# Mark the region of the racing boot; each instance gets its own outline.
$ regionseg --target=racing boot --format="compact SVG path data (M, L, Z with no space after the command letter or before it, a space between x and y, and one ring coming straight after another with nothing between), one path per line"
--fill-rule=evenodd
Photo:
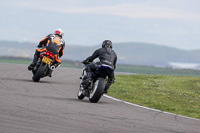
M53 70L49 70L48 74L47 75L47 76L52 77L52 74Z
M104 93L108 93L108 89L109 89L112 83L108 82L107 81L104 91Z
M104 93L108 93L108 90L113 83L114 83L114 79L109 79L106 84L105 86Z
M35 66L38 59L38 57L35 53L33 61L28 67L28 70L31 71Z

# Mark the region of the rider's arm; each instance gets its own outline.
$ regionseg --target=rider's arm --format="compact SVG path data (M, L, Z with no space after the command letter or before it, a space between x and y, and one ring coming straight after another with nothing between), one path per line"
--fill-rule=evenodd
M64 54L64 50L65 46L64 44L59 52L59 57L63 56Z
M46 45L47 44L48 36L46 37L40 41L39 45L37 46L40 48Z
M99 56L99 49L95 51L92 55L93 56L89 56L86 60L89 60L87 61L91 62Z
M117 56L116 57L114 61L114 69L116 69Z
M113 66L114 64L114 69L116 69L117 56L118 55L114 52L115 57L114 59L114 63Z

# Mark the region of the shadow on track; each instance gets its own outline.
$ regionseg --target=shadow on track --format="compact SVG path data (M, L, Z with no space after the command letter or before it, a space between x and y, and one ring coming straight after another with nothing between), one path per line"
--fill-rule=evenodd
M48 81L44 81L34 82L33 80L29 79L24 79L10 78L0 78L0 81L5 81L3 80L10 81L20 81L27 82L38 83L42 83L55 84L65 84L67 83L60 82Z
M32 80L28 79L22 79L10 78L0 78L0 80L4 80L13 81L20 81L33 82Z
M110 104L104 101L100 101L97 103L93 103L89 102L89 100L88 99L80 100L77 98L72 98L60 97L46 96L38 96L32 95L22 94L18 94L20 95L28 97L35 98L45 99L52 100L65 101L69 101L83 103L98 104Z

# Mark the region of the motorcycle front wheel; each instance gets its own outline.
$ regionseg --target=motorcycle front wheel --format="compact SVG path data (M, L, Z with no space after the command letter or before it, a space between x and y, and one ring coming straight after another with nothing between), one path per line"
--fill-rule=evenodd
M81 84L77 95L77 96L79 100L81 100L86 96L83 95L83 91L82 90L84 89L81 88Z

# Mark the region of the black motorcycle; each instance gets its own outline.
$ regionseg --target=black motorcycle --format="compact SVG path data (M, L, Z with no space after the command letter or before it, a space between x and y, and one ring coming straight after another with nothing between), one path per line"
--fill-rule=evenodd
M88 65L84 64L85 66L82 70L82 76L79 78L81 79L80 83L80 87L77 96L79 97L77 98L81 100L85 97L89 97L89 101L93 103L97 103L100 99L104 92L106 83L106 79L108 75L108 73L110 73L114 71L114 69L110 66L104 64L98 65L98 67L94 73L93 71L94 75L90 83L86 83L84 82L87 78L86 68L87 66Z
M34 82L38 82L41 80L39 79L47 76L51 77L51 75L53 71L56 68L52 65L55 61L55 57L53 53L49 51L45 51L47 52L44 52L40 54L40 58L38 60L35 66L32 70L33 75L32 79Z

